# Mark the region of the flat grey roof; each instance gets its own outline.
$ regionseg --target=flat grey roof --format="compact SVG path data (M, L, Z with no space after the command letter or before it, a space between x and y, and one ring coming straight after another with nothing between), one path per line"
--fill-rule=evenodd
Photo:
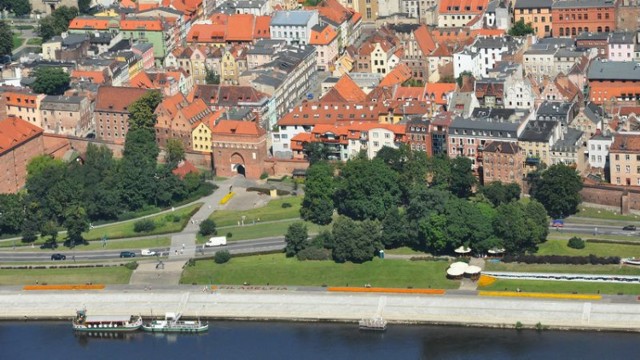
M627 62L594 60L590 65L587 76L591 80L623 80L640 81L640 63L636 62Z
M614 7L616 3L612 0L560 0L555 2L552 6L552 8L581 8L602 7Z
M301 26L306 25L314 14L316 11L295 10L297 11L278 11L273 14L271 21L271 26L292 26L290 25Z
M514 7L516 9L521 9L542 8L551 8L552 4L553 4L553 0L517 0Z

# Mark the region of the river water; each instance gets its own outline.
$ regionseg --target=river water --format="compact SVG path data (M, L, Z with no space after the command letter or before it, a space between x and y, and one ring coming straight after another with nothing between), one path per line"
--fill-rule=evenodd
M200 335L134 333L112 337L99 337L73 334L69 323L53 322L0 322L0 359L196 359L429 359L640 359L640 334L628 333L538 331L528 330L524 331L475 328L425 326L389 326L385 333L359 331L354 324L253 322L212 321L208 333Z

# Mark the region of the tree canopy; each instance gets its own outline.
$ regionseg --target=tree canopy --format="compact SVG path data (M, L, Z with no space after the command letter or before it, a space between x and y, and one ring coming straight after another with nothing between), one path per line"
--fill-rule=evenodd
M153 90L148 92L130 105L128 109L130 114L128 121L129 123L129 130L146 129L153 132L157 117L154 113L156 108L162 100L162 94L158 91Z
M292 257L305 248L308 242L308 232L307 228L305 224L301 222L297 222L288 226L287 232L285 235L285 252L287 257Z
M13 47L12 36L12 32L10 28L5 21L0 21L0 56L11 55Z
M173 169L182 161L185 159L185 150L184 145L181 140L172 138L167 140L167 143L165 149L165 160L169 167Z
M520 20L514 23L512 27L509 31L509 35L514 36L524 36L529 34L533 34L535 31L533 28L531 23L526 23L525 25L524 19L520 19Z
M69 88L70 78L69 74L59 67L39 67L34 71L33 76L35 80L32 86L33 92L50 95L62 95Z
M362 263L366 261L370 261L375 255L376 251L382 249L380 226L378 222L370 220L360 221L355 221L341 215L334 223L332 232L334 244L333 257L336 262L342 263L348 261L356 263Z
M305 182L305 193L300 212L303 219L319 225L325 225L331 223L334 207L333 197L334 190L333 168L327 162L320 162L310 166L307 170L307 176Z
M531 195L543 205L549 215L555 218L563 218L576 213L581 200L580 191L582 190L583 184L579 174L571 167L561 164L555 164L542 172L539 178L535 180L533 187L535 190Z
M19 17L27 15L31 12L32 8L29 0L0 0L0 10L5 10L11 12L15 15Z
M485 198L495 206L496 206L516 200L520 198L521 189L519 185L515 183L504 184L498 181L495 181L481 187L480 192Z
M39 34L42 38L44 42L55 36L59 35L67 30L71 20L78 16L78 9L75 7L60 6L49 15L43 18L39 22Z
M400 198L400 189L398 183L398 174L387 166L379 159L370 160L364 159L357 159L348 161L342 169L336 183L335 201L338 213L357 220L372 219L383 219L391 208L397 206Z

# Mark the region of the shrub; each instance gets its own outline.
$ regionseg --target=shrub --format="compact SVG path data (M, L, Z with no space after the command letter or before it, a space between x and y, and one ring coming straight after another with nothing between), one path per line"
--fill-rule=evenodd
M213 235L217 233L216 229L216 225L214 221L211 219L205 219L205 220L201 222L199 226L199 230L200 234L204 236Z
M186 262L185 266L188 267L194 267L196 264L196 260L192 258L191 258Z
M153 231L156 227L156 225L154 221L150 219L141 219L143 220L136 221L134 224L134 231L138 233L141 232L148 232Z
M168 222L173 222L175 223L180 222L181 218L180 216L173 214L168 214L163 218Z
M214 260L214 262L218 264L222 264L227 262L231 259L231 255L227 250L223 250L215 253Z
M284 208L290 208L293 206L289 203L287 202L283 202L285 203L282 203L281 207Z
M302 261L307 260L327 260L331 259L331 250L326 249L322 248L313 247L309 247L299 251L296 255L298 260Z
M131 261L133 262L129 262L124 265L127 269L132 270L136 270L138 266L138 263L135 261Z
M574 237L570 238L567 244L568 247L576 249L581 249L585 248L585 243L581 238L577 237Z
M232 237L232 233L230 232L229 231L226 235L227 238L231 238Z
M267 172L263 172L260 176L261 181L262 180L267 179L269 175L268 174Z

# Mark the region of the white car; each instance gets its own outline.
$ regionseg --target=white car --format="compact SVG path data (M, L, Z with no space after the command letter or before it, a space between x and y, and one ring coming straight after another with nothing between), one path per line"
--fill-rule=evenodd
M149 249L142 249L141 251L141 255L144 256L155 256L156 254L156 252Z

